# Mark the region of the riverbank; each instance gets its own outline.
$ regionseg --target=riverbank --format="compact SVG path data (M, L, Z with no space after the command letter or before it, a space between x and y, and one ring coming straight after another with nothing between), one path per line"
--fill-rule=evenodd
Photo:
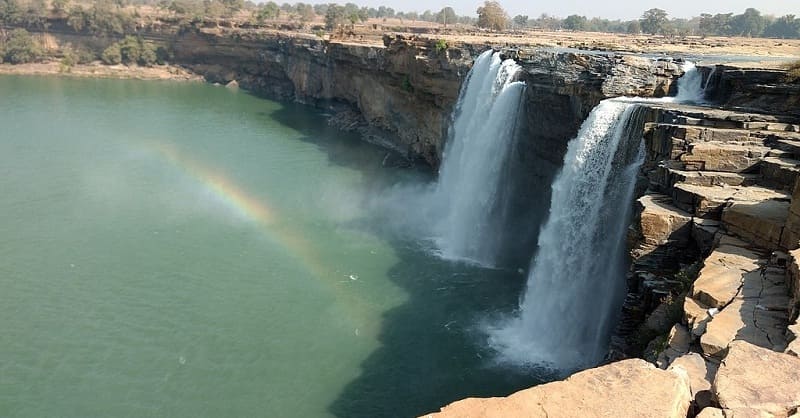
M198 82L204 81L203 77L178 66L170 65L161 65L152 67L119 65L104 65L98 61L88 64L79 64L69 67L64 67L58 60L45 62L20 64L0 64L0 75L52 75L81 78L137 79L142 80L164 80Z

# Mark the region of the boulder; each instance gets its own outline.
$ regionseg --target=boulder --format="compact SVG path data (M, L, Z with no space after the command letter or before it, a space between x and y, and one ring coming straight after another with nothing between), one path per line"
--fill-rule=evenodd
M696 418L725 418L723 410L716 408L711 407L703 408L697 416L696 414Z
M711 319L710 308L699 303L695 300L687 296L684 301L683 312L684 310L684 320L694 337L699 337L705 332L708 321Z
M689 377L683 369L677 368L671 371L662 370L640 359L629 359L576 373L565 380L546 384L517 392L505 398L470 398L455 402L426 417L496 417L500 418L527 417L547 417L552 418L565 417L664 417L685 418L691 402Z
M740 411L759 412L784 417L794 413L800 404L800 358L762 348L743 341L734 341L730 345L728 354L718 371L713 385L713 389L722 408L732 410L735 416L745 416L735 412Z
M665 369L676 359L688 353L690 344L692 339L689 331L685 326L678 324L674 324L669 333L667 341L667 347L658 356L656 363L660 368Z
M695 404L698 409L705 408L713 404L713 399L712 384L718 368L718 364L708 361L701 355L697 353L689 353L675 359L667 370L681 368L687 372L690 380L690 387Z
M640 198L637 202L641 210L639 225L643 238L644 244L648 246L656 246L661 245L668 241L675 241L679 244L686 245L690 237L691 227L691 215L673 206L669 197L656 194L649 194Z

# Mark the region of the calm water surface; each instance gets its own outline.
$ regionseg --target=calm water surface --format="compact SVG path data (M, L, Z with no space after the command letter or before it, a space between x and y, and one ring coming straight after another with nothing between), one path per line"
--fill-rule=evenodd
M517 373L496 365L476 329L482 320L514 310L524 279L518 272L484 270L448 263L431 256L422 243L399 236L382 212L368 209L393 185L430 181L425 173L381 167L384 151L326 127L320 115L302 106L282 104L210 85L0 76L0 416L265 416L282 417L417 416L464 396L503 395L538 381L533 372Z

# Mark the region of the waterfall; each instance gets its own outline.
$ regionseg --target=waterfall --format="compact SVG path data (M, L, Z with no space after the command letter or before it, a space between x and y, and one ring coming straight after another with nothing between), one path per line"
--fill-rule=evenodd
M705 102L705 92L703 86L703 78L702 74L697 68L695 64L691 62L686 62L682 67L684 74L678 81L678 89L677 94L674 98L674 101L684 103L696 103L700 104Z
M707 99L713 96L715 88L713 83L713 79L718 69L718 65L714 65L711 70L707 78L706 79L705 84L703 88L703 97Z
M442 257L446 259L459 260L489 266L494 266L501 239L499 214L503 196L502 173L512 145L525 87L524 83L514 80L520 68L512 59L501 60L500 54L490 50L481 54L470 71L459 96L450 133L450 139L445 149L442 165L433 199L438 210L433 214L437 220L433 228L436 244Z
M561 370L568 370L597 363L604 356L624 290L624 237L627 229L637 172L644 156L641 138L643 129L642 108L630 101L610 99L603 101L593 110L575 138L569 143L564 167L553 183L550 215L539 236L539 249L532 266L518 317L490 331L490 343L510 362L548 365Z
M528 278L527 286L517 317L489 328L489 344L499 351L503 360L513 363L542 365L565 371L591 366L603 359L625 292L625 236L629 221L637 174L645 153L642 138L644 110L631 99L606 99L596 106L581 127L577 137L570 141L562 170L553 182L549 217L539 234L538 247ZM676 97L657 99L636 99L641 102L703 102L702 76L693 63L686 63L683 68L685 73L678 81L678 93Z

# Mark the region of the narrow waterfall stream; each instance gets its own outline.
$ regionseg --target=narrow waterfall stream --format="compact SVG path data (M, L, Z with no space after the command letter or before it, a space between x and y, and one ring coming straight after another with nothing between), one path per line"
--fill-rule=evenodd
M465 82L458 100L451 132L451 137L444 154L439 180L432 199L436 207L437 222L434 228L435 240L441 256L446 259L463 261L486 266L494 266L502 236L498 230L502 224L501 216L493 216L501 205L501 177L514 137L525 86L524 82L514 81L521 67L511 59L501 60L499 53L488 50L480 55Z

